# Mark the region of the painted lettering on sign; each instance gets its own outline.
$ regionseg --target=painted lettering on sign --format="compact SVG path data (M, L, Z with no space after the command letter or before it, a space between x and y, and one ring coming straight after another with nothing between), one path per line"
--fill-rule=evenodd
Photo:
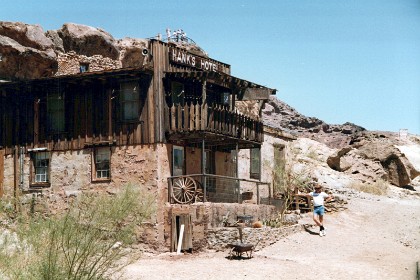
M182 64L201 69L201 70L217 72L219 71L218 66L218 64L200 57L196 56L192 54L178 49L172 48L169 51L170 62L171 61L175 63Z

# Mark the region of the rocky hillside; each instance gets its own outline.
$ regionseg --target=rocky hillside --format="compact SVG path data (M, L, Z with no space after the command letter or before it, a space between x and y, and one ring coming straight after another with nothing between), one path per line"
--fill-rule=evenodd
M263 120L265 124L271 127L278 128L299 136L309 138L323 143L332 148L339 148L350 144L354 135L359 132L366 131L366 129L348 122L341 125L334 125L328 124L318 118L312 117L307 117L301 114L292 107L273 96L271 96L269 101L265 105L263 112Z
M340 125L330 125L317 118L304 116L288 105L275 97L271 97L263 111L263 120L266 125L284 130L298 137L298 141L294 144L300 152L301 162L306 162L306 165L310 165L313 171L313 176L328 185L344 185L354 183L374 183L380 180L399 187L411 187L411 185L419 185L420 165L420 136L410 135L402 140L397 133L389 132L368 131L364 128L351 123L347 123ZM315 162L307 157L308 152L321 160ZM302 141L309 138L314 141ZM337 179L333 183L332 178Z
M99 59L105 67L90 70L101 70L131 67L137 67L143 63L144 57L142 51L148 44L148 39L127 38L117 39L107 32L99 28L73 23L65 23L59 30L49 30L45 32L41 26L27 24L19 22L10 22L0 21L0 80L30 79L60 75L70 74L68 65L64 65L60 70L60 62L78 55L78 62L87 62L95 66ZM197 45L191 44L176 43L194 53L206 56L205 52Z

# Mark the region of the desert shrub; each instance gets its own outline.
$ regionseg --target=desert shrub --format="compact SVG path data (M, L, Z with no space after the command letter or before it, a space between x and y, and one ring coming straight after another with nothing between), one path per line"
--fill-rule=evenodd
M85 194L72 204L66 212L59 216L44 218L37 216L29 216L25 222L19 222L16 228L16 237L0 244L0 271L10 279L72 279L76 280L99 279L108 279L132 261L139 256L130 252L129 247L135 240L135 231L142 221L149 218L154 211L154 198L143 193L138 188L130 185L126 187L119 193L115 195L101 194Z
M359 191L376 195L386 195L388 191L389 186L387 185L389 184L382 180L377 180L376 182L372 183L351 183L349 187L358 191Z
M307 165L300 163L299 150L295 149L291 149L287 158L287 162L282 162L274 166L273 173L273 191L275 197L283 199L284 207L281 208L280 217L273 220L269 224L278 224L284 221L284 217L286 212L290 207L294 199L294 194L298 191L302 191L306 192L309 184L311 181L311 176L312 172L311 168Z

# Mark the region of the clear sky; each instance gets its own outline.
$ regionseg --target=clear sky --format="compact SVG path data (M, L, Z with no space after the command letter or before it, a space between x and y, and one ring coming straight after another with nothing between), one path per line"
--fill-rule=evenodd
M19 21L31 24L40 24L45 30L58 29L67 21L102 28L118 39L123 37L146 38L165 33L165 29L182 29L213 58L231 65L233 75L278 90L277 97L307 116L317 117L331 124L341 124L348 121L372 130L397 131L402 128L408 129L409 133L420 134L420 0L254 0L213 0L209 1L191 0L151 0L147 1L135 0L101 0L79 1L43 0L33 1L12 0L0 2L0 21Z

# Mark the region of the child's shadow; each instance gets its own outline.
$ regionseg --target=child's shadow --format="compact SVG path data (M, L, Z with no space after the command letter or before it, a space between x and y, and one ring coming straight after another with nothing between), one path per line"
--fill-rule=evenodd
M304 225L304 227L305 231L312 235L318 235L319 233L314 231L313 229L308 229L313 227L311 226L313 225Z

